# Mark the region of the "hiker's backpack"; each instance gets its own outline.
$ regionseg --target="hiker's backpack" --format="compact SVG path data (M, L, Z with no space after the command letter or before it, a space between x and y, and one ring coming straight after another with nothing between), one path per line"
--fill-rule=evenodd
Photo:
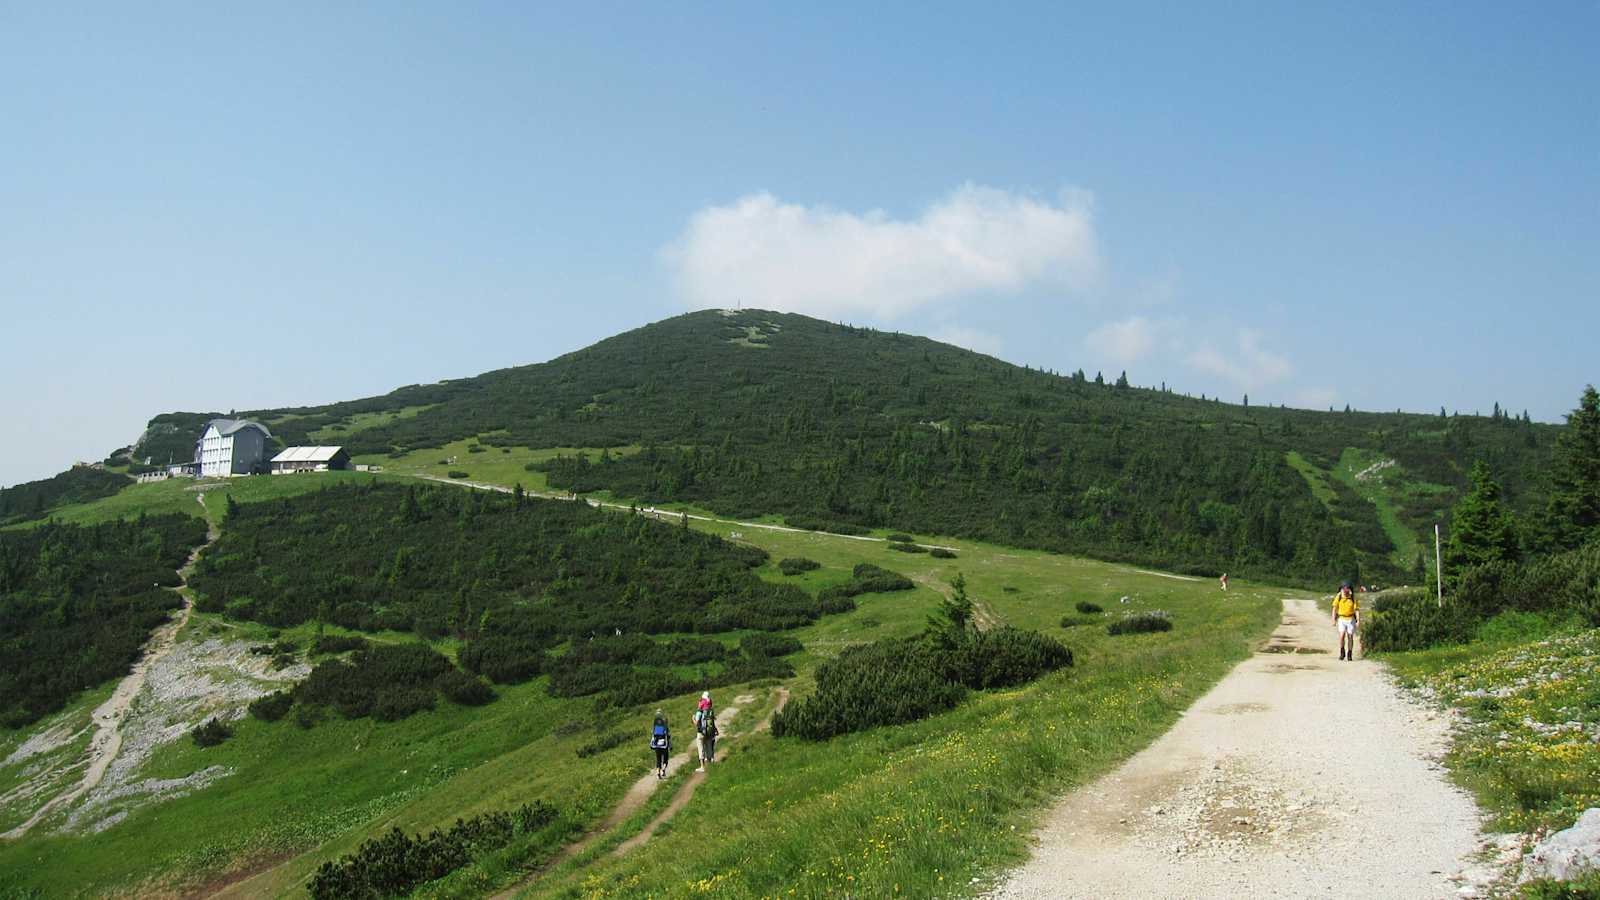
M670 737L666 723L657 722L654 726L653 733L651 739L650 746L655 749L667 749L670 745Z
M707 738L714 739L718 736L718 731L713 708L708 708L702 712L699 727L700 733Z

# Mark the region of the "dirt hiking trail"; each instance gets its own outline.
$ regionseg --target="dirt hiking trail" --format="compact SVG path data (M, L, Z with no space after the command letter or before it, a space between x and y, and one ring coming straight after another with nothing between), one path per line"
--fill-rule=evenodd
M1173 729L1112 773L1069 795L1046 817L1030 861L1007 877L990 896L1009 898L1295 897L1434 898L1462 896L1461 876L1479 847L1480 814L1469 796L1448 783L1436 759L1447 747L1449 720L1403 695L1375 661L1340 662L1330 617L1309 600L1285 599L1283 621L1266 646L1242 663L1183 715Z
M605 818L581 838L565 847L536 871L513 886L494 895L492 900L506 900L515 896L561 862L573 857L613 831L643 807L662 782L653 771L640 778ZM656 830L687 806L697 787L707 779L707 771L696 770L678 790L666 808L656 816L637 834L629 838L612 851L612 856L622 856L649 840ZM788 702L791 693L784 686L776 690L777 701L766 717L748 732L727 735L718 740L716 754L720 760L725 744L747 734L757 734L770 730L772 719ZM688 738L689 749L669 757L668 778L698 758L692 733ZM739 705L726 707L716 714L719 727L733 720L740 710L756 699L751 695L741 695L735 699Z
M194 550L178 573L181 580L179 587L169 589L178 593L182 601L178 614L153 632L146 645L142 656L119 683L109 698L93 711L92 718L96 730L87 749L87 765L81 781L69 791L59 795L41 807L26 821L0 836L0 840L20 839L49 815L67 806L98 786L122 748L122 724L134 699L143 688L150 669L173 649L177 634L188 620L192 610L192 600L187 591L187 577L201 552L217 540L219 532L212 527L204 544Z

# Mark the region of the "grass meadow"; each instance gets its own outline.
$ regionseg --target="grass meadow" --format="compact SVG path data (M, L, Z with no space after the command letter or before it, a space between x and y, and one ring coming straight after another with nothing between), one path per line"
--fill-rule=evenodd
M630 856L613 858L608 849L642 828L671 792L663 790L611 836L545 872L522 891L527 896L900 896L965 896L1027 854L1026 837L1054 797L1099 775L1147 744L1268 634L1278 621L1283 589L1237 581L1225 596L1210 579L1184 579L1120 565L927 536L918 539L955 549L955 560L889 550L886 543L696 520L693 526L762 547L772 555L761 576L815 588L847 580L854 564L866 561L909 575L919 586L913 591L861 596L856 610L793 632L805 645L788 686L798 698L811 691L811 670L850 644L919 632L958 570L983 610L999 621L1056 635L1074 651L1076 666L1018 689L974 693L956 710L917 723L873 730L821 743L758 734L734 741L687 808ZM516 883L567 841L600 820L651 763L645 739L651 708L616 711L595 722L589 700L551 698L540 680L499 689L500 699L482 708L440 707L397 723L331 718L314 728L244 719L232 740L204 751L181 739L156 754L142 777L176 778L219 764L235 773L198 793L132 811L120 824L96 835L36 836L0 847L0 896L36 889L63 896L189 891L229 872L265 868L249 886L252 896L300 896L315 867L394 827L424 831L476 813L543 799L562 810L557 824L420 890L419 897L473 897ZM385 478L433 472L450 455L476 480L542 488L524 463L558 451L468 452L463 445L384 460ZM57 517L91 522L151 508L201 512L185 480L140 486ZM249 503L367 474L336 474L230 480L219 490ZM1176 627L1167 633L1110 637L1103 626L1127 610L1170 611ZM267 640L266 629L196 614L185 638L231 631L243 639ZM722 689L721 704L744 692L757 698L734 732L752 726L775 701L776 683ZM638 731L639 739L583 760L575 748L617 729ZM810 557L822 567L791 579L777 570L783 557ZM1107 612L1085 617L1073 612L1076 601L1098 602ZM660 704L687 715L692 696ZM83 715L87 697L60 716ZM305 627L282 634L306 642ZM1061 627L1067 614L1087 623Z

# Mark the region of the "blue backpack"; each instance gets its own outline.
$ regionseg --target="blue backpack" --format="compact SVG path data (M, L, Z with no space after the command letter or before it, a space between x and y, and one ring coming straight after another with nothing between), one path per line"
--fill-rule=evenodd
M667 749L670 745L670 737L666 723L657 722L654 726L653 733L651 738L650 745L653 749Z

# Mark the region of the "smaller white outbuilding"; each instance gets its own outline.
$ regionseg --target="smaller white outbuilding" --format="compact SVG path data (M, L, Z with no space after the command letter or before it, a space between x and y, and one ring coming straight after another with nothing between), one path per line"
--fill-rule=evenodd
M301 472L317 472L333 470L345 470L351 468L350 458L344 449L338 446L298 446L287 448L272 459L269 464L271 474L291 474Z

